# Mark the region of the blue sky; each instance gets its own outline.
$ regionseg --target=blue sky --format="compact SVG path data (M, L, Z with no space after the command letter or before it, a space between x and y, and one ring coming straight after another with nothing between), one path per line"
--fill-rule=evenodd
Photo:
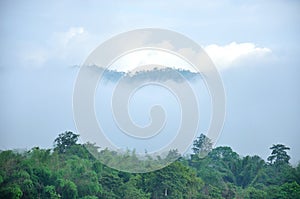
M299 91L300 79L300 35L300 3L296 1L237 1L231 0L209 1L55 1L44 3L38 1L11 1L0 1L0 90L1 94L0 109L0 149L17 148L28 148L39 145L45 147L50 147L57 134L65 130L75 130L72 114L72 96L73 86L78 70L72 66L82 64L90 52L102 42L116 34L138 28L146 28L150 27L170 29L188 36L199 44L206 50L220 70L227 96L227 115L223 131L217 145L228 145L241 154L258 154L265 158L271 152L267 149L274 143L283 143L291 147L292 162L297 162L300 158L300 146L297 142L300 138L299 124L300 116L300 95Z

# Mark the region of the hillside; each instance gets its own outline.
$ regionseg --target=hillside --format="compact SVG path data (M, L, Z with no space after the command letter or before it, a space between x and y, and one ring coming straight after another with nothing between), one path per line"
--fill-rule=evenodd
M0 177L0 198L64 198L68 199L78 198L92 199L96 198L119 199L130 199L137 198L142 199L151 198L155 199L166 198L183 199L203 198L300 198L300 164L294 168L289 163L288 147L279 144L271 146L271 154L266 162L258 156L251 156L241 157L228 146L219 147L212 149L209 139L203 134L194 142L193 149L194 153L185 157L181 157L170 165L162 169L147 173L128 173L115 170L106 166L89 153L86 146L92 147L94 144L77 144L78 136L71 132L61 133L55 141L53 149L41 149L37 147L25 152L1 151L0 156L0 166L1 170ZM111 161L119 161L125 158L135 158L133 153L125 155L111 155ZM103 151L98 153L104 155Z

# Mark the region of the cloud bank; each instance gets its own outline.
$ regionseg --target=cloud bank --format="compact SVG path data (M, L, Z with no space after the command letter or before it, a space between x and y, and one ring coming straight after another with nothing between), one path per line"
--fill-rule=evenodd
M202 74L194 72L192 72L189 70L179 69L167 67L164 68L150 67L150 69L144 68L143 70L133 71L129 71L127 72L108 69L106 69L96 65L89 65L91 66L86 66L95 73L101 73L103 78L104 82L114 82L118 81L122 78L124 78L125 82L130 83L138 81L146 81L144 80L157 82L174 81L179 83L182 82L185 78L185 80L194 81L201 80L202 78Z
M264 47L258 47L253 43L240 43L232 42L232 43L222 46L216 44L212 44L204 47L204 49L213 61L217 67L221 70L230 69L228 68L239 66L237 65L242 65L243 62L246 61L253 59L259 59L268 55L272 52L271 49Z
M82 63L88 55L99 42L96 36L87 31L84 27L70 27L68 30L60 32L56 32L42 45L34 45L23 54L24 61L31 65L37 66L41 66L50 61L56 61L64 63L64 64L73 65L77 63ZM227 70L236 67L241 66L246 62L262 59L272 53L271 49L266 47L259 47L254 43L251 42L243 43L232 42L225 45L211 44L203 47L216 66L220 70ZM189 64L175 56L168 53L148 50L143 51L138 51L124 56L114 64L113 63L112 69L116 70L125 71L125 72L133 69L139 65L144 65L151 64L162 65L179 69L189 70L195 73ZM192 53L187 49L183 49L188 53ZM171 44L165 43L161 46L170 45Z
M235 67L243 67L247 63L255 61L259 61L269 56L272 52L270 48L264 47L259 47L255 44L250 42L246 43L239 43L233 42L226 45L221 45L213 44L203 47L204 50L208 55L219 70L226 70L231 69ZM195 72L194 68L185 61L174 55L165 52L161 52L156 50L141 50L124 56L117 60L112 66L113 69L123 71L129 71L141 65L153 64L160 65L177 69L189 70ZM184 49L180 49L179 52L194 57L199 57L200 55L196 54L192 49L186 48ZM162 43L162 48L167 47L164 45L170 46L171 44L166 43Z

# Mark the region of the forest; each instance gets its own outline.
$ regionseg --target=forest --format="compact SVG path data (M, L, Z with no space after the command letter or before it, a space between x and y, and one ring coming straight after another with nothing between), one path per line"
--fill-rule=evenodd
M59 134L54 141L53 149L43 149L35 147L27 151L6 150L0 152L0 198L7 199L30 198L61 199L95 199L99 198L108 199L187 199L250 198L283 199L287 198L294 199L300 198L300 164L294 166L290 165L289 147L282 144L275 144L270 147L270 155L266 161L256 155L242 157L227 146L221 146L213 148L209 138L202 134L193 142L193 153L177 159L166 167L152 172L142 173L131 173L115 170L107 166L89 152L88 147L95 147L92 143L78 144L78 135L69 131ZM126 154L126 158L134 159L135 154L130 152L130 155ZM106 157L110 154L106 151ZM117 161L116 158L110 161Z

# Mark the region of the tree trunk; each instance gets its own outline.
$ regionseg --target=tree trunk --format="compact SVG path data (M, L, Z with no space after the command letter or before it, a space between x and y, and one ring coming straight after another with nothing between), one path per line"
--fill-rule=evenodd
M168 191L166 187L165 190L165 191L164 195L167 196L168 195Z

